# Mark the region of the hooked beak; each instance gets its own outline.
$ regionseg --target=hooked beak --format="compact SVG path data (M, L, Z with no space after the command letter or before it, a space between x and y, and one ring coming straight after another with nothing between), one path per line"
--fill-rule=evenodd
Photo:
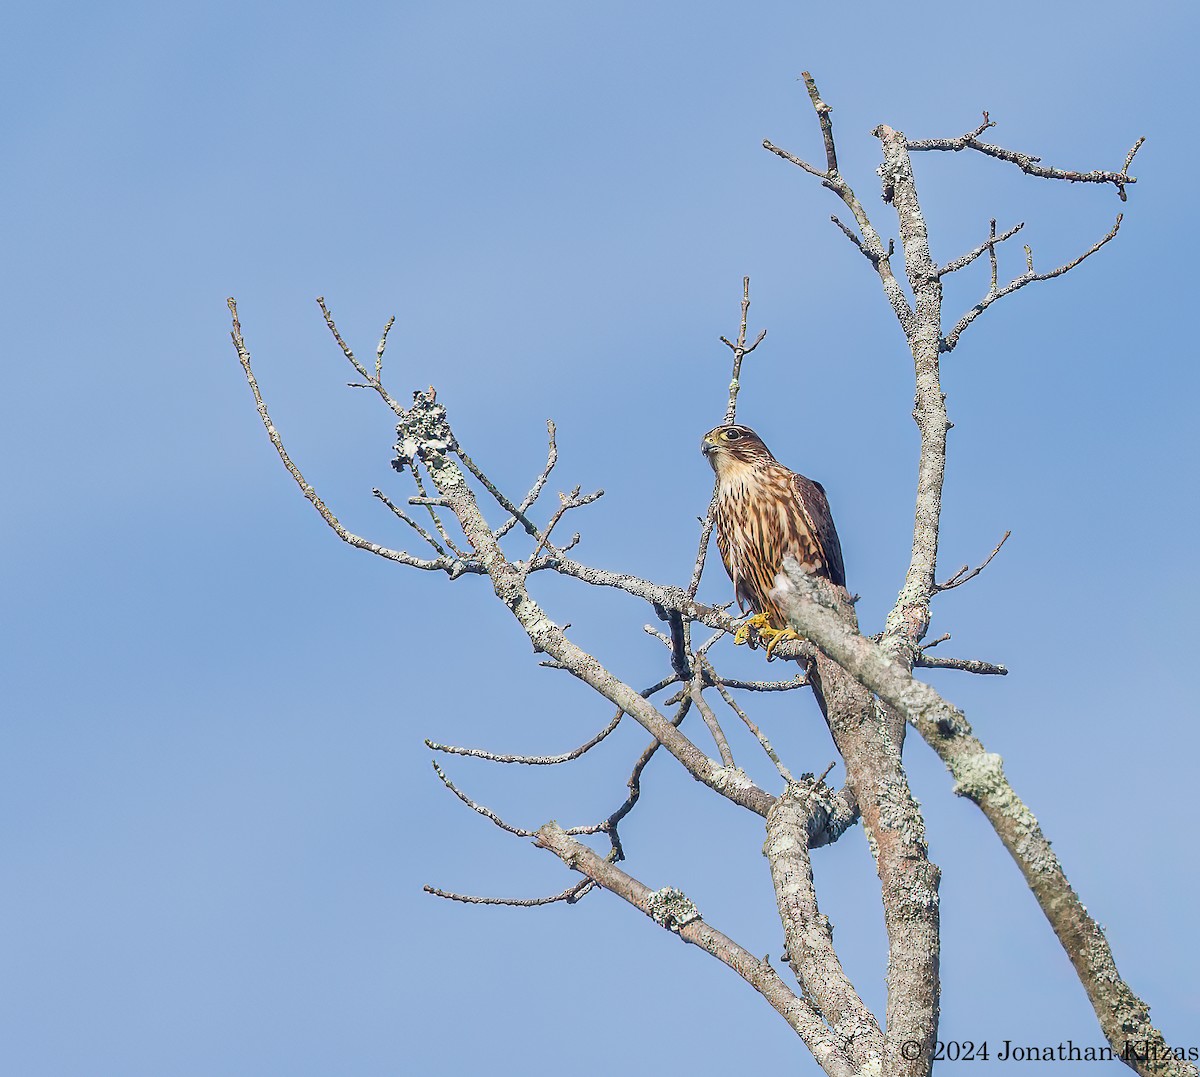
M701 452L706 458L717 449L717 443L712 439L710 435L706 435L702 440L701 447Z

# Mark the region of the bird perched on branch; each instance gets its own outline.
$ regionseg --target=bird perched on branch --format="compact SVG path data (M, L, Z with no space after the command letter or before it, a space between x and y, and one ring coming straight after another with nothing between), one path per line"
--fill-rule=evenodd
M705 435L700 448L717 475L715 526L721 558L734 586L739 608L754 614L737 629L735 643L745 643L752 625L767 646L767 657L780 640L798 638L769 594L788 554L796 559L805 570L845 587L845 575L841 547L823 486L779 464L757 433L744 425L719 425Z

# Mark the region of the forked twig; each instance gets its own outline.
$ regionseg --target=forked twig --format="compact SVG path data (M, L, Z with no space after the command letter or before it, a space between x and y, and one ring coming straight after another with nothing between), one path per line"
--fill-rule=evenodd
M1033 268L1032 250L1026 245L1027 271L1015 278L1006 286L998 289L994 263L991 285L983 299L962 316L954 328L939 344L939 350L944 353L952 350L957 344L961 335L977 317L996 301L1013 293L1031 283L1049 280L1067 273L1097 252L1118 234L1124 215L1119 213L1113 226L1108 233L1076 258L1045 273L1038 273ZM991 247L994 259L994 243Z
M976 577L987 567L1000 550L1011 535L1011 530L1006 530L1005 534L984 561L972 570L965 563L955 574L946 581L940 584L935 584L934 593L940 593L958 587Z
M250 354L243 338L235 298L226 300L232 316L231 336L248 384L252 392L258 412L268 436L281 460L305 497L343 542L386 559L427 571L444 571L452 578L467 573L481 573L485 571L482 567L459 556L442 556L432 559L421 558L377 544L348 531L325 504L291 459L275 426L272 421L253 372Z
M736 343L723 336L719 338L733 353L733 367L729 390L729 398L724 421L726 425L734 424L736 415L736 402L740 387L740 370L744 356L755 350L764 339L767 333L766 329L761 330L754 342L746 346L748 309L750 305L749 291L750 277L743 277L743 296L741 306L741 318L738 337Z
M548 446L546 465L536 479L533 485L518 507L522 514L527 513L540 495L549 476L557 462L556 427L553 420L547 420ZM518 516L512 515L496 529L495 535L497 539L502 538L518 522Z
M1023 172L1033 177L1070 182L1113 184L1121 200L1127 201L1126 185L1137 183L1136 178L1129 176L1128 170L1137 152L1146 140L1144 136L1138 138L1126 156L1122 172L1099 170L1084 172L1054 168L1040 164L1042 158L978 141L983 131L996 125L984 111L984 122L974 130L956 138L933 138L908 141L908 149L913 152L926 151L946 151L955 152L970 148L986 155L1015 165Z

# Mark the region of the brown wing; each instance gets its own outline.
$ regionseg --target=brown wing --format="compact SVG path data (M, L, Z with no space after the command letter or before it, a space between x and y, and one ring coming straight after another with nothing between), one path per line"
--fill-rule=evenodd
M843 557L839 538L835 527L825 491L821 484L798 473L792 473L793 484L798 504L806 519L808 529L816 544L825 569L822 575L826 575L834 584L845 587L846 583Z

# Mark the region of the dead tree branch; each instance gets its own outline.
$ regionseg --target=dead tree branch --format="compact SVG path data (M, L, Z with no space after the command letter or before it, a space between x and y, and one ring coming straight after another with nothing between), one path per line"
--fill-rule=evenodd
M1069 882L1059 860L1033 814L1007 782L1000 756L986 751L961 712L929 686L917 680L880 645L868 640L823 603L828 602L819 582L806 575L794 561L788 561L773 594L794 628L815 644L824 655L904 717L943 760L955 780L954 792L973 801L982 811L1017 864L1070 959L1098 1017L1102 1032L1119 1055L1128 1039L1148 1044L1151 1062L1121 1056L1139 1074L1196 1077L1196 1068L1174 1059L1160 1032L1151 1024L1148 1008L1121 978L1103 931L1088 913Z
M328 308L323 297L318 297L316 301L331 333L346 359L363 379L363 383L350 383L351 387L373 389L394 413L399 414L399 405L390 395L382 383L382 364L388 336L395 322L394 316L389 319L385 326L376 350L375 372L373 377L358 359L342 337Z
M602 858L587 846L573 840L555 823L547 823L537 831L536 845L557 855L566 865L632 905L666 929L676 933L684 941L697 946L736 972L762 996L803 1040L824 1071L832 1077L853 1077L858 1071L812 1004L791 991L767 961L758 958L706 922L695 907L680 891L668 886L656 891Z
M518 512L510 516L495 532L497 539L503 538L524 514L528 512L540 495L557 461L556 428L553 420L547 420L548 444L547 463L518 507Z
M998 236L996 232L996 221L993 217L990 223L990 230L989 239L971 251L948 263L937 270L939 276L944 277L968 266L985 253L989 254L993 273L993 287L995 283L996 261L996 247L1022 230L1025 222L1020 223Z
M486 750L441 744L426 738L424 744L432 750L445 753L477 758L497 763L542 766L557 765L578 759L604 740L616 729L625 714L619 708L608 724L586 742L568 752L556 755L540 756L496 753ZM650 698L679 679L673 674L640 693L645 698Z
M517 907L538 907L561 902L573 905L596 886L589 878L576 884L557 894L538 898L503 898L491 896L468 895L444 890L430 885L422 886L423 891L433 896L466 904L485 905L499 905Z
M854 225L830 218L871 265L902 330L914 364L916 421L920 442L911 551L905 579L877 642L861 636L852 602L846 592L804 576L792 561L777 581L780 601L803 640L780 643L773 653L800 661L804 671L788 681L724 679L706 654L737 623L723 608L696 602L714 519L711 503L687 589L589 566L567 556L579 534L559 548L550 539L565 513L599 498L572 489L543 528L530 515L557 461L554 423L548 422L547 462L522 501L514 504L460 446L432 387L402 408L382 386L382 363L392 319L381 336L372 373L345 343L322 299L318 301L332 335L366 388L373 388L398 419L395 469L411 471L418 493L409 502L429 510L436 536L376 490L375 494L438 555L427 559L377 545L346 531L292 462L261 398L232 299L233 341L268 436L290 474L327 524L347 543L414 568L486 575L498 600L509 609L546 665L568 671L618 708L608 725L578 748L559 756L519 756L427 743L432 749L500 762L542 765L575 760L605 739L628 714L653 738L634 764L623 803L599 823L564 829L551 822L535 832L512 826L458 790L435 762L438 777L468 806L514 836L529 836L587 878L555 896L524 899L475 898L427 887L429 892L451 900L528 906L575 900L598 884L735 969L783 1015L829 1074L876 1073L888 1077L928 1077L938 1023L939 869L929 858L921 812L912 795L900 754L909 722L947 762L958 792L980 806L1017 863L1067 951L1113 1046L1132 1035L1148 1045L1151 1058L1130 1060L1139 1073L1197 1077L1195 1068L1173 1060L1142 1003L1119 978L1103 934L1084 909L1033 816L1008 785L999 757L986 752L961 714L910 674L915 666L1003 676L1006 667L976 660L932 657L926 642L932 597L980 575L1009 536L974 570L964 567L943 583L935 583L949 421L940 379L940 359L986 307L1026 285L1065 274L1115 238L1122 222L1076 259L1046 273L1036 273L1028 246L1025 273L1000 287L997 248L1023 228L1020 223L998 236L993 218L986 242L940 267L934 263L909 153L917 151L970 149L1016 165L1029 175L1072 182L1112 183L1124 201L1138 139L1120 172L1079 173L1045 167L1037 159L979 141L991 119L957 139L911 141L888 125L877 126L883 199L896 213L907 291L892 266L896 243L884 240L839 169L830 109L807 72L802 76L823 138L824 169L764 141L765 148L821 180L848 208ZM642 773L661 745L703 785L767 821L767 854L791 962L804 996L790 992L773 969L706 924L690 901L671 887L655 892L615 866L624 856L617 828L640 798ZM861 816L876 860L889 943L887 1018L881 1027L844 973L813 889L810 850L832 841ZM545 570L649 602L670 632L650 631L671 650L671 675L639 693L575 644L530 594L530 578ZM847 771L846 788L836 793L808 774L797 780L730 690L787 691L811 685ZM756 738L787 786L779 798L756 785L740 768L704 691L712 686ZM943 336L942 280L988 255L990 286L983 299ZM747 344L750 278L744 278L738 339L721 338L734 354L725 423L735 421L743 360L766 336ZM695 706L713 737L720 760L710 758L679 727ZM500 541L519 524L535 544L524 560L509 558ZM476 482L502 508L505 520L490 528L476 498ZM606 833L612 852L604 858L570 835ZM671 718L649 701L652 694L678 683ZM453 540L438 510L448 511L466 539L461 551ZM715 632L700 648L692 644L693 623Z
M729 389L729 398L724 421L727 425L734 423L736 416L736 402L740 387L740 374L743 357L754 351L765 338L767 329L761 330L754 342L747 347L747 321L750 302L749 291L750 277L744 277L740 327L736 343L732 342L723 336L719 339L733 351L733 369Z
M752 782L743 773L710 759L640 695L567 638L564 629L550 619L528 592L524 568L508 561L483 517L462 472L450 457L447 447L456 444L443 407L428 393L415 393L413 406L405 411L397 427L399 460L406 464L419 457L491 579L497 597L516 617L537 651L546 653L645 727L697 779L743 807L765 816L774 798Z
M1113 226L1106 235L1074 259L1044 273L1034 272L1032 250L1025 246L1027 264L1026 272L1015 278L1003 288L998 288L994 265L990 289L981 300L961 317L953 329L940 343L940 351L951 352L956 346L962 334L974 320L996 301L1014 293L1029 284L1053 279L1067 273L1098 251L1117 236L1124 214L1118 214Z
M935 584L935 593L943 592L962 585L979 575L990 563L1000 550L1011 535L1011 530L1006 530L1004 535L984 561L972 570L968 565L963 565L952 577L940 584Z
M348 531L328 508L291 459L273 422L261 394L251 366L251 357L243 339L235 299L229 298L228 303L232 318L231 336L259 414L270 440L284 465L306 498L342 541L386 559L427 571L444 571L453 579L464 573L482 574L485 570L479 563L445 555L432 559L419 558L405 552L387 548Z
M834 222L849 236L858 248L868 259L878 275L885 294L903 328L907 326L913 312L891 266L892 246L884 244L861 203L851 187L829 162L836 166L836 156L827 154L827 168L824 172L767 140L763 141L764 148L822 180L823 185L837 194L853 215L861 234L861 240L835 217ZM833 139L832 124L828 114L833 110L826 108L824 112L819 112L823 133L828 126L828 145L832 147ZM805 71L803 77L811 99L820 100L812 76Z
M846 768L847 782L861 815L876 861L888 939L887 992L882 1073L889 1075L916 1075L929 1073L936 1039L939 995L939 868L929 859L922 815L909 786L901 758L901 740L896 733L904 724L878 708L869 690L819 651L809 669L817 699ZM837 612L832 614L857 631L857 616L845 590L820 581L825 598Z
M1041 158L979 141L979 135L997 124L990 120L988 112L983 112L984 122L974 130L956 138L933 138L908 141L908 149L913 152L930 151L958 152L964 149L971 149L987 156L1013 164L1026 174L1034 177L1076 183L1113 184L1121 200L1127 201L1126 186L1138 181L1127 173L1137 152L1145 141L1145 136L1139 137L1128 153L1122 171L1118 172L1099 170L1084 172L1054 168L1041 164Z
M811 836L825 828L829 814L829 799L834 791L812 779L790 783L768 814L763 854L768 858L790 964L804 992L829 1024L843 1038L845 1052L864 1070L877 1063L884 1053L884 1037L876 1019L851 983L834 949L831 923L819 910L809 854Z
M982 675L995 675L1004 676L1008 674L1008 667L979 660L935 657L927 654L923 649L916 657L913 663L915 667L930 668L952 669Z

